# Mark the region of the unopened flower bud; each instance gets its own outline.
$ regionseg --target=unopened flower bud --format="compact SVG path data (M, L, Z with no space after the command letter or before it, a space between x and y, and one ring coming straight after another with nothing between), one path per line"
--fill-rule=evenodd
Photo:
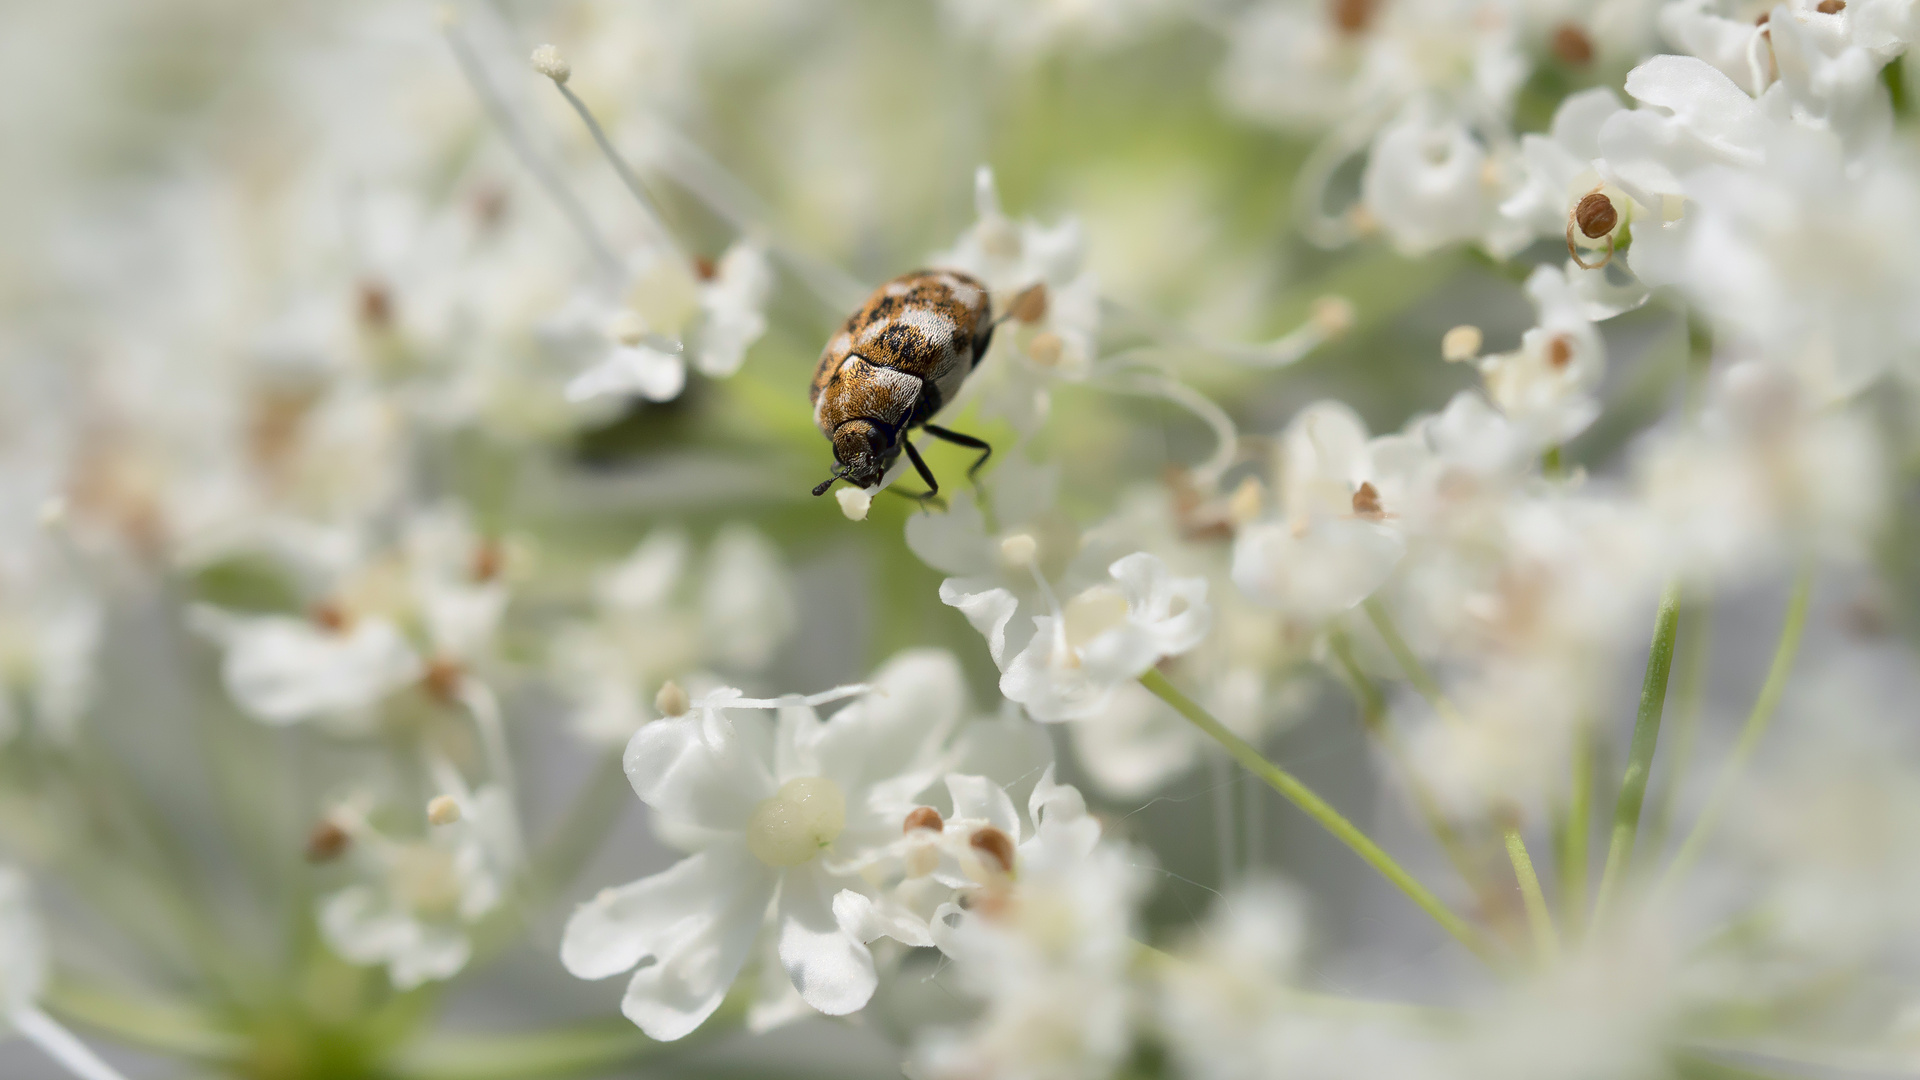
M1036 335L1028 344L1028 354L1035 363L1045 367L1051 367L1059 364L1064 352L1064 341L1058 334L1048 331Z
M531 65L535 71L551 79L558 84L565 84L571 77L571 67L557 47L551 44L542 44L534 49L530 58Z
M1351 301L1339 295L1323 295L1312 301L1310 319L1314 327L1323 335L1330 338L1342 335L1352 328L1355 320L1355 309Z
M1467 362L1477 357L1484 343L1482 331L1476 326L1464 324L1453 328L1444 335L1441 344L1442 358L1449 362Z
M1000 544L1000 553L1006 564L1013 567L1027 567L1032 565L1037 555L1037 540L1030 534L1020 533L1011 535L1003 539Z
M610 337L619 344L629 347L637 346L644 338L648 328L645 319L638 313L629 309L618 313L609 321L608 332Z
M1583 235L1590 239L1600 239L1611 233L1618 223L1619 217L1611 199L1600 191L1594 191L1581 198L1574 211L1575 222Z
M922 829L938 832L943 829L944 821L938 811L928 806L917 806L907 813L903 822L902 833Z
M843 487L836 492L836 497L843 512L849 520L862 521L867 518L872 502L872 496L863 489L852 487Z
M305 857L308 862L317 864L332 861L344 853L351 843L351 835L331 818L325 818L315 824L308 837L305 848Z
M1015 860L1015 847L1006 833L992 826L986 826L975 831L968 840L969 847L981 857L983 863L1002 874L1011 874Z
M427 805L427 820L434 826L445 826L461 821L462 811L457 799L445 794L434 797Z
M676 717L684 715L690 710L691 703L687 692L673 681L667 681L660 687L655 699L655 707L663 717Z
M1045 282L1033 284L1015 297L1007 312L1008 317L1024 323L1035 323L1045 318L1049 307L1049 294Z

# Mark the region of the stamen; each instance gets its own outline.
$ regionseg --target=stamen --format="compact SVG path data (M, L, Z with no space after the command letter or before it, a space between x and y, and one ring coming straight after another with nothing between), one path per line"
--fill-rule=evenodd
M1468 362L1477 357L1484 343L1483 333L1477 326L1465 324L1453 328L1444 335L1441 344L1442 358L1448 362Z
M670 680L662 684L656 695L655 706L662 716L671 718L685 715L692 706L687 692L676 683Z
M1016 296L1009 307L1006 317L1025 323L1035 323L1045 318L1049 305L1049 294L1046 286L1044 282L1034 284Z
M1815 9L1821 14L1838 14L1847 7L1845 0L1822 0Z
M429 823L436 826L444 826L456 823L463 817L459 802L451 796L443 794L435 797L428 804L426 813Z
M1618 223L1618 213L1611 199L1603 193L1596 191L1584 196L1576 206L1574 213L1575 222L1584 236L1596 240L1612 232Z
M945 823L938 811L928 806L918 806L908 812L903 822L902 832L907 833L919 829L941 832Z
M557 58L557 49L551 58L542 55L553 46L543 46L533 52L532 63L536 70L552 79L556 88L574 110L588 130L596 145L639 205L650 229L657 234L657 238L691 266L692 261L681 248L642 180L615 148L588 106L569 88L570 67L561 62L557 68L545 61Z
M1351 508L1355 516L1371 520L1378 520L1385 517L1380 500L1378 490L1369 482L1362 482L1351 498Z
M1549 364L1557 370L1563 370L1570 364L1574 354L1574 345L1570 338L1565 335L1557 335L1549 342L1547 359Z
M1554 55L1565 64L1576 67L1584 66L1591 62L1594 56L1594 46L1592 40L1580 26L1570 21L1561 25L1553 32L1550 47Z
M1376 14L1379 0L1332 0L1330 7L1330 16L1336 28L1346 35L1359 35L1369 28Z
M331 817L318 821L310 832L305 845L305 858L309 863L318 864L329 862L343 854L351 844L351 834Z
M975 831L969 838L969 847L980 855L1002 874L1011 874L1015 864L1015 847L1006 833L992 826L986 826Z

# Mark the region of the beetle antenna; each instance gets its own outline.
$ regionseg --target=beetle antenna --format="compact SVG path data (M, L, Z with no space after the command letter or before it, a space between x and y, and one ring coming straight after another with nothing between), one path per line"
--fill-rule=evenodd
M817 497L823 495L840 476L835 475L822 482L812 489L812 494Z

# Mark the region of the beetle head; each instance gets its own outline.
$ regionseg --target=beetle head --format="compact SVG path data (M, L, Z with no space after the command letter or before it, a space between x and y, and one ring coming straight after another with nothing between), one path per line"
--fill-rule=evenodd
M859 488L869 488L879 483L891 458L896 443L891 428L866 419L853 419L840 424L835 430L832 437L836 462L832 477L814 490L815 495L823 494L835 479L843 479Z

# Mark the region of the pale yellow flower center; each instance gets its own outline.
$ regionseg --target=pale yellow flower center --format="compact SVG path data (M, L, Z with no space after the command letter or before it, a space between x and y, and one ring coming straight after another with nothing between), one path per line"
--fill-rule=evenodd
M766 865L776 867L797 866L810 860L835 840L845 828L846 808L844 795L835 783L823 777L803 777L790 780L754 810L747 827L747 843L752 854Z

